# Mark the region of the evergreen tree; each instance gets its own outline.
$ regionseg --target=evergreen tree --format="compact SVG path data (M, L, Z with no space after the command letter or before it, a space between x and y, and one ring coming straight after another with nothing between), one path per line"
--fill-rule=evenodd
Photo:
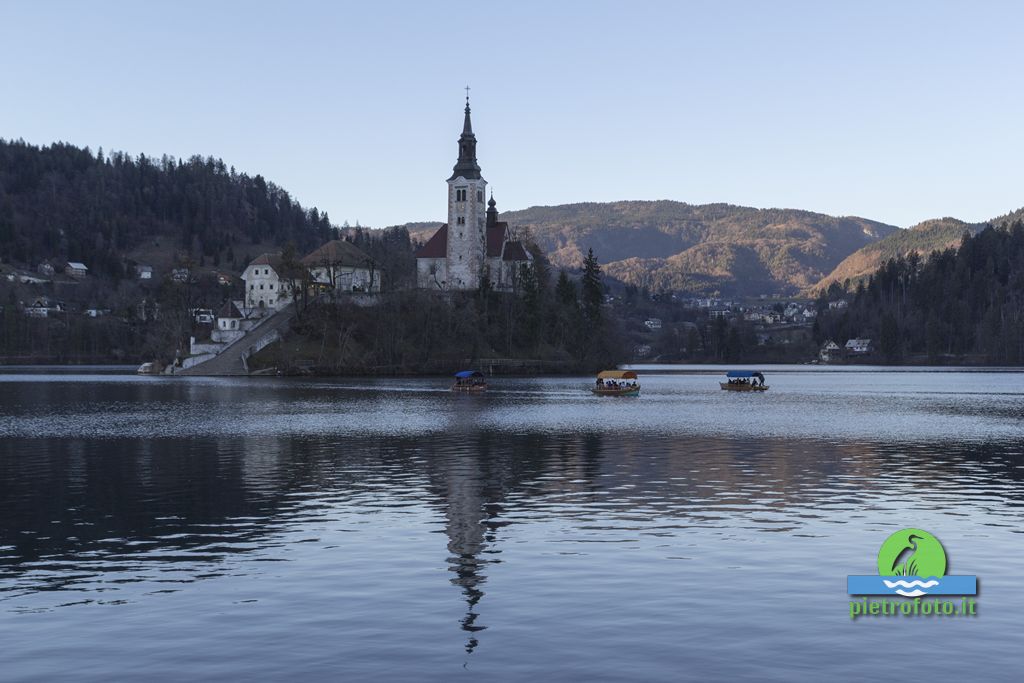
M588 249L588 253L584 261L581 282L581 302L583 315L585 320L592 331L596 330L601 324L601 309L604 297L604 292L601 277L601 269L592 249Z

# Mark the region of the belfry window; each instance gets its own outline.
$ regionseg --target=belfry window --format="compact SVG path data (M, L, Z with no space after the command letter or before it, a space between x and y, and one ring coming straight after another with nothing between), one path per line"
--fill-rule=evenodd
M456 202L463 202L467 201L467 188L456 188Z
M465 223L465 217L461 216L457 217L457 224L460 225L464 225Z
M478 190L477 193L477 202L479 203L483 203L484 199L484 194L482 190Z

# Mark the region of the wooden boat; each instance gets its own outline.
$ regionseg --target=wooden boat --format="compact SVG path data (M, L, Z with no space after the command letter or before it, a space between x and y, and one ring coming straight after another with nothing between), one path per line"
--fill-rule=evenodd
M638 396L641 388L637 375L634 371L607 370L599 373L595 384L591 389L592 393L603 396Z
M451 387L452 391L472 393L484 392L487 388L485 377L482 372L474 370L464 370L455 374L455 381Z
M720 382L721 389L729 391L767 391L769 388L765 383L764 375L760 372L754 371L731 371L727 373L727 382Z

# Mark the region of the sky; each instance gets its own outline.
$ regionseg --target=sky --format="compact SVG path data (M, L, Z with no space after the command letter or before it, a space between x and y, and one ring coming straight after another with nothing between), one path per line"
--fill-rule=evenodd
M577 202L652 199L804 209L836 215L856 215L904 227L942 215L980 222L1024 206L1024 51L1019 49L1024 2L731 2L565 1L496 3L281 1L70 2L0 0L0 137L44 145L56 141L132 154L218 157L241 172L264 175L305 205L327 211L333 222L377 226L446 219L446 181L456 160L466 85L470 91L479 162L501 210Z

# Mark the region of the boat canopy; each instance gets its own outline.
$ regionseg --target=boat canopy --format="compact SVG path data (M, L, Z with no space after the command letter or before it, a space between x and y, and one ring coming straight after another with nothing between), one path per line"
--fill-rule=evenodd
M597 376L598 379L637 379L638 377L634 371L612 370L606 370L600 372Z
M762 373L758 371L730 371L726 373L728 378L748 378L755 377L762 380L765 378Z
M455 374L455 377L460 379L475 378L479 378L484 377L483 373L479 371L475 370L463 370Z

